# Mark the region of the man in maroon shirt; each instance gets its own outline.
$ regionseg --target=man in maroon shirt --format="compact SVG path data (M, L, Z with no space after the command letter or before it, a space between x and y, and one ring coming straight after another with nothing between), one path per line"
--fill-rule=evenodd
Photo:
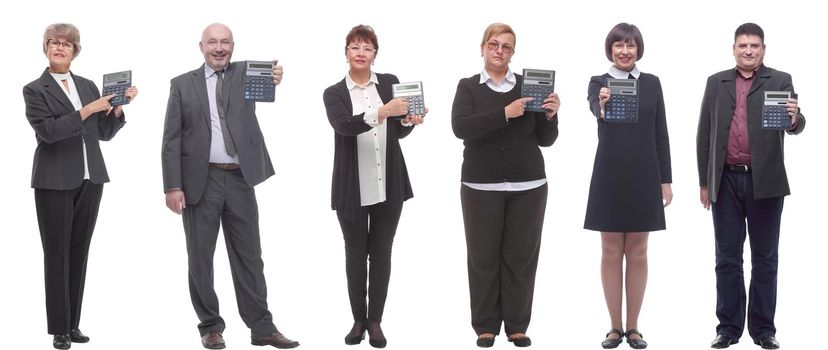
M784 199L790 192L784 164L783 146L785 134L796 135L804 129L805 119L799 110L797 99L789 99L786 107L792 123L790 130L763 129L762 118L764 91L794 91L790 75L763 65L765 49L763 30L757 24L745 23L737 28L733 48L736 67L709 76L702 104L697 136L697 155L700 189L700 200L705 209L712 208L716 247L717 302L716 313L719 320L717 336L711 344L711 348L726 348L739 341L745 326L746 314L749 333L755 343L765 349L776 349L780 346L775 337L774 314L775 316L779 232ZM750 299L747 309L742 262L743 247L747 232L750 238L752 267L749 293Z

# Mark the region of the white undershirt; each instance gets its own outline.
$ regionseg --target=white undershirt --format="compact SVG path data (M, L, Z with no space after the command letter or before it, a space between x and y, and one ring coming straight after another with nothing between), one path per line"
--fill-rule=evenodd
M379 123L378 119L379 109L383 104L377 90L378 80L376 74L372 73L369 81L363 86L357 85L348 74L345 79L350 94L353 110L353 115L364 114L363 121L373 128L367 131L357 135L358 172L359 176L360 200L361 206L367 206L386 201L386 188L384 179L386 174L386 146L387 122Z
M55 79L58 85L68 98L76 111L80 110L83 106L79 96L74 82L71 73L54 73L50 72L51 76ZM84 136L82 135L82 144L84 168L84 179L89 179L88 159ZM66 85L62 82L66 81Z

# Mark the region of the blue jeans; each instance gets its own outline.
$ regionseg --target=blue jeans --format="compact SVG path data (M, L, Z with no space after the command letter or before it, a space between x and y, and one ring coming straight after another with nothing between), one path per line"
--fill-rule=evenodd
M746 228L749 233L752 265L747 311L748 331L754 340L767 335L775 335L776 329L774 323L777 287L778 247L784 197L754 199L752 173L741 173L724 171L718 197L712 208L716 245L717 306L716 313L719 320L716 334L725 334L739 339L744 331L746 310L746 297L743 270L743 247L746 236Z

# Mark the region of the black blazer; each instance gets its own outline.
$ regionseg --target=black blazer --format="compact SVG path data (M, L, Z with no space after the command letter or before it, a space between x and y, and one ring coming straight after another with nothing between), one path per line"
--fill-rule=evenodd
M187 203L194 204L200 200L207 182L212 132L204 64L196 69L172 79L165 120L162 148L162 171L165 192L176 187L183 190ZM255 186L273 175L274 171L255 112L255 102L244 99L243 87L244 81L244 61L231 63L225 70L223 89L223 96L227 96L227 101L224 107L227 118L227 126L234 141L242 173L247 184Z
M372 128L363 121L364 113L353 115L353 107L345 79L325 89L323 96L328 119L334 130L335 148L332 182L331 207L343 214L347 218L355 219L361 206L359 185L358 158L356 136ZM413 197L410 181L399 141L410 133L415 126L405 127L398 120L387 119L386 154L386 201L393 203L400 203ZM393 97L392 84L400 82L395 75L377 73L378 82L377 91L383 103L388 103Z
M23 90L27 118L35 133L37 144L34 156L31 183L31 188L58 190L68 190L76 188L82 183L84 175L83 143L86 148L90 182L98 184L107 183L109 179L98 141L111 140L125 123L125 114L118 117L101 112L92 115L84 121L56 81L46 69L40 77L26 85ZM72 74L73 79L82 105L87 105L100 97L100 92L93 82L82 77Z
M750 145L752 173L755 199L783 196L791 194L784 164L784 131L761 129L761 115L765 91L794 91L791 76L787 73L770 68L762 65L757 72L747 96L747 112L748 134ZM735 69L729 69L712 75L708 79L702 103L697 136L697 160L700 186L707 186L710 200L716 202L724 165L726 159L729 131L735 109ZM805 117L798 112L795 128L786 132L792 135L801 133L806 125Z

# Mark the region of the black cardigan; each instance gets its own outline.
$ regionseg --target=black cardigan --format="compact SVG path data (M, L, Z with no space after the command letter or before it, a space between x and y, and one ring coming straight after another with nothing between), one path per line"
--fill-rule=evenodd
M452 108L452 126L454 134L459 138L464 140L464 159L461 178L462 182L485 183L516 182L532 181L545 178L544 160L538 146L547 147L554 143L558 135L558 120L557 115L549 121L543 112L525 112L523 116L506 121L504 107L521 97L520 88L523 78L516 73L516 86L511 91L504 93L493 91L485 84L480 84L480 74L468 78L460 79Z
M347 218L355 219L361 206L359 185L358 156L356 136L372 128L363 121L364 113L354 115L349 91L344 79L325 90L323 97L328 119L335 132L335 149L332 179L331 208L343 214ZM386 202L400 203L414 196L413 195L406 166L399 141L410 133L414 126L404 127L399 121L388 118L384 123L388 123L386 141ZM400 82L395 75L377 73L378 82L377 91L384 104L393 99L392 84Z

